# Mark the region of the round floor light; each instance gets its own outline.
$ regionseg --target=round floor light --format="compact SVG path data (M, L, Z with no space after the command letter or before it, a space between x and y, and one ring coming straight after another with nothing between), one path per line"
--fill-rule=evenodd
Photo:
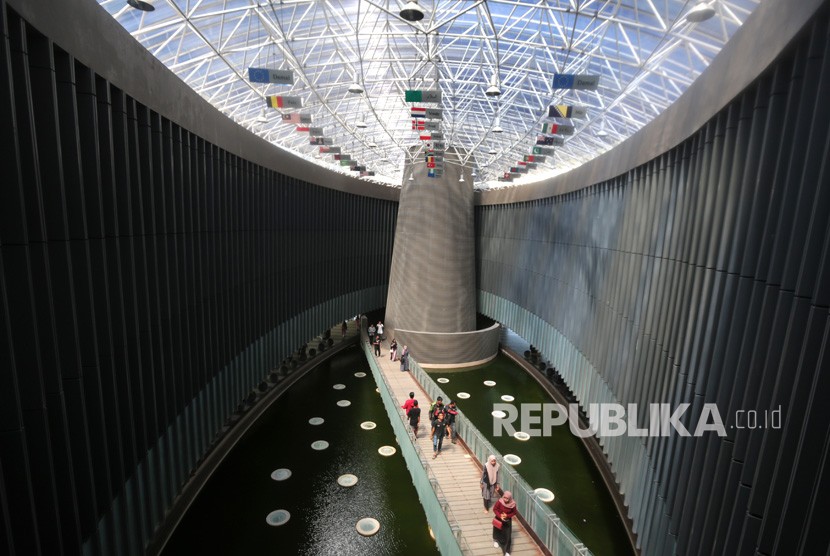
M289 521L290 517L290 513L283 509L272 511L272 512L268 514L266 518L266 522L271 526L279 526L283 525Z
M324 423L324 419L320 417L313 417L307 422L312 425L320 425Z
M351 405L351 402L348 400L339 400L336 404L341 407L346 407Z
M312 449L319 451L325 450L329 447L329 443L323 440L319 440L314 442L311 444Z
M343 384L334 384L332 388L336 390L342 390L346 388L347 387Z
M357 372L353 374L355 377L362 378L367 376L365 372Z
M438 383L445 384L450 382L449 379L445 378L441 377L443 378L438 378L437 381Z
M371 421L367 421L360 424L360 427L365 430L371 430L375 428L376 428L377 424Z
M496 385L496 382L491 380L485 380L483 383L485 386L492 387Z
M397 450L394 447L390 446L382 446L382 447L378 449L378 453L383 456L389 457L395 454Z
M496 418L501 419L505 418L507 414L503 411L499 410L495 410L491 412L491 415Z
M514 438L521 441L526 441L530 439L530 435L528 433L521 431L519 431L513 434Z
M273 480L278 481L282 481L286 480L291 477L292 473L289 469L284 468L280 468L273 471L270 476Z
M352 487L356 485L358 481L357 475L349 474L345 474L338 477L337 482L340 486L345 487Z
M376 519L367 517L361 519L357 522L356 527L357 532L363 536L372 536L378 533L380 529L380 523Z
M522 460L519 456L512 454L507 454L503 456L503 458L504 462L509 464L510 465L514 466L519 464L523 461Z
M555 497L553 492L547 489L543 488L538 488L534 490L534 493L539 500L543 502L549 503L553 501Z
M508 402L512 402L516 399L513 396L509 395L502 395L501 398L502 401Z
M456 394L459 399L468 399L470 398L470 394L465 392L460 392Z

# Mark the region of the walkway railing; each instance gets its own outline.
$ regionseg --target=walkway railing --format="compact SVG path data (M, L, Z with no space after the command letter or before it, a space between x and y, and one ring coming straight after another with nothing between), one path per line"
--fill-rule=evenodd
M461 528L446 500L427 458L415 440L410 427L405 423L405 415L392 394L392 390L379 366L368 342L365 323L361 325L361 344L376 382L385 408L396 436L400 440L398 444L405 461L441 554L445 556L459 556L472 553L462 534Z
M548 550L555 556L590 556L591 552L546 504L537 498L532 487L509 465L501 465L502 476L501 487L512 492L520 513L530 527ZM503 457L477 428L464 415L459 409L459 416L456 421L457 432L481 464L490 454L494 454L499 460L503 461ZM413 376L430 398L434 400L439 396L446 400L455 398L443 391L415 360L410 357L410 370Z

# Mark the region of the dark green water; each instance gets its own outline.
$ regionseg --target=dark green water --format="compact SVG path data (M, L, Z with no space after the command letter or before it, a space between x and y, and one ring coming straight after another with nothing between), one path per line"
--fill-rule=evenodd
M426 518L400 452L390 457L381 456L376 450L383 445L398 446L364 356L358 348L350 348L308 374L286 392L250 430L223 462L197 498L166 546L164 554L291 555L365 555L438 554L429 533ZM355 531L356 521L365 516L373 517L381 523L380 533L364 538ZM266 515L277 509L286 509L292 516L286 525L272 527L266 523ZM353 488L343 488L335 480L346 472L356 475L360 481ZM269 477L276 468L288 468L293 473L288 480L277 482ZM315 451L309 446L316 440L325 440L331 445L325 451ZM374 421L378 427L367 432L359 427L363 421ZM311 417L322 417L326 421L317 427L308 423ZM351 407L337 407L336 401L351 400ZM346 390L335 390L331 387L337 383L345 384ZM354 377L356 371L368 373L365 378Z
M597 556L629 556L633 554L624 526L616 511L613 500L591 458L580 439L572 435L567 425L554 427L550 437L533 437L527 441L520 441L505 435L496 438L493 433L493 403L505 403L499 398L503 395L514 396L513 404L518 408L520 403L552 403L550 396L530 375L504 355L499 355L493 362L471 370L430 371L432 378L447 377L451 382L439 386L453 399L458 392L467 392L472 396L467 400L456 399L458 406L472 422L502 454L515 454L523 460L515 468L533 488L547 488L556 495L550 507L579 539ZM496 381L495 387L484 386L483 380ZM518 431L518 419L514 424Z

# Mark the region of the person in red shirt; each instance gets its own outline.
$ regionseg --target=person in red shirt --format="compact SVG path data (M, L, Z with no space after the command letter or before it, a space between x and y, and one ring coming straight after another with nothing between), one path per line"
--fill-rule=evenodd
M510 556L510 551L512 547L512 519L517 513L516 504L510 491L504 491L503 495L495 504L493 508L495 516L493 523L493 532L494 548L501 548L504 556Z
M409 395L409 399L406 400L402 406L401 406L404 411L405 414L408 413L409 409L413 406L414 402L415 394L414 392L410 392Z

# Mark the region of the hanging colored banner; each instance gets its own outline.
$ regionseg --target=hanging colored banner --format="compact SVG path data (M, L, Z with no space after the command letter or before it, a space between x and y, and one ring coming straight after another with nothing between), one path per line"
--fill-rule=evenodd
M272 95L265 97L266 105L273 108L302 108L302 101L301 97L295 96L282 96Z
M534 155L551 155L555 154L553 149L539 146L536 146L532 148L532 151Z
M307 132L309 131L309 127L303 126L297 126L295 129L295 131L300 132Z
M582 106L560 105L549 105L548 118L568 118L581 119L586 117L587 113L587 107Z
M442 95L440 90L405 90L405 102L424 102L437 103L441 102Z
M574 126L570 125L565 125L554 123L544 123L542 126L542 133L548 134L573 135L574 131Z
M545 162L546 158L545 155L524 155L524 161L529 162Z
M416 130L421 131L425 130L425 124L424 120L419 120L413 119L412 122L412 130Z
M599 75L581 74L554 74L552 88L557 89L593 90L597 90L599 79Z
M425 112L425 118L433 120L442 120L442 109L434 108L427 108Z
M312 118L310 114L294 113L286 113L281 115L282 123L308 124L312 122Z
M333 138L315 137L311 137L309 145L333 145Z
M341 152L341 147L337 146L321 146L318 151L322 154L340 154Z
M564 137L558 136L541 136L537 136L536 145L543 145L560 146L564 145Z
M293 71L289 70L284 70L261 68L256 68L250 67L248 70L249 81L253 83L269 83L285 85L293 85L294 83Z
M426 116L426 110L428 110L424 107L411 107L410 109L411 117L414 118L425 118Z

